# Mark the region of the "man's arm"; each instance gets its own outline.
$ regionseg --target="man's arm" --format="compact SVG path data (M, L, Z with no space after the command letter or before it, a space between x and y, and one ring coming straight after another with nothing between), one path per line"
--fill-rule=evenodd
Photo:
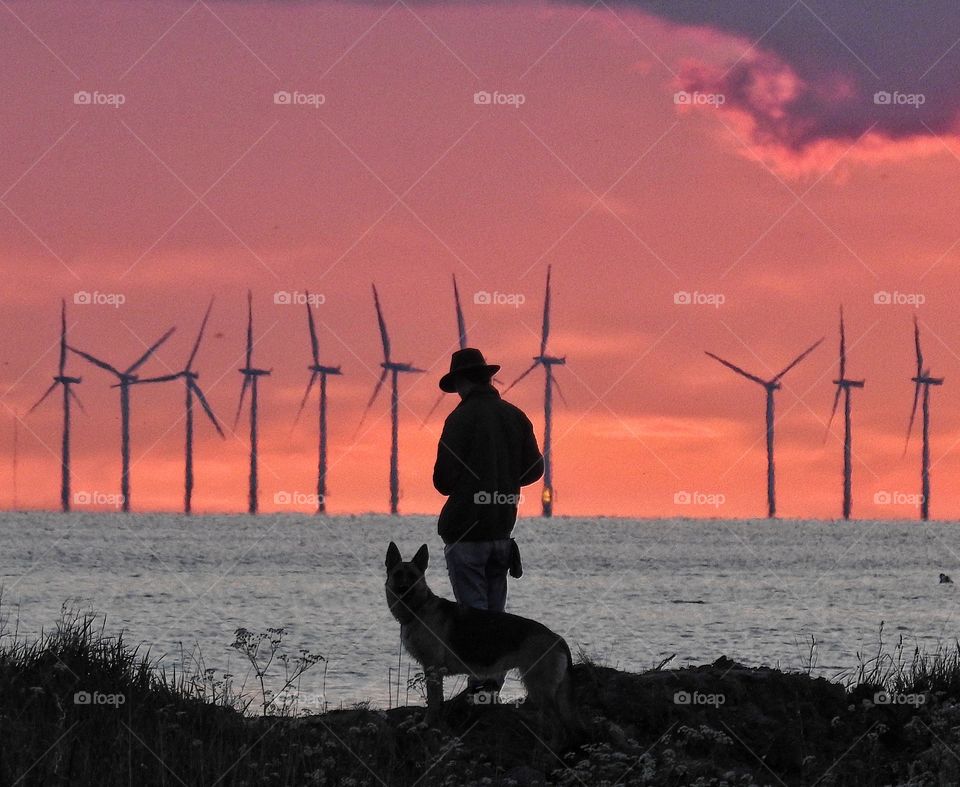
M522 420L523 435L521 473L520 482L521 486L532 484L541 478L544 472L544 461L534 433L532 423L524 414Z
M461 476L467 469L464 463L464 452L466 440L462 424L457 423L457 414L455 410L446 420L439 443L433 476L433 483L437 491L448 496L453 492Z

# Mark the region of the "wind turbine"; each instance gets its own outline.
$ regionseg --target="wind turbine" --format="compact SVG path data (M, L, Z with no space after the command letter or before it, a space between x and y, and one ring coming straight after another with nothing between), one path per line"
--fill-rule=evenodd
M453 287L457 326L458 332L458 349L465 349L468 345L467 336L467 332L455 275L454 273L453 278ZM421 426L427 422L442 402L445 394L441 393L436 400L424 419Z
M865 380L854 380L846 378L846 357L845 334L842 305L840 317L839 376L833 382L837 387L829 421L826 428L828 433L842 394L844 399L844 443L843 466L843 516L845 520L850 518L852 507L851 482L852 473L851 428L851 388L864 388Z
M295 420L296 424L303 411L315 381L319 378L320 383L319 406L319 435L317 496L317 513L325 513L327 462L327 375L342 375L340 366L326 366L321 364L319 358L319 344L309 294L307 292L306 303L313 364L307 367L311 374Z
M425 371L415 367L410 363L395 362L391 358L389 337L380 304L376 287L372 285L373 295L383 349L384 359L381 363L382 370L361 420L361 424L377 397L389 374L391 381L391 443L390 466L390 513L395 515L398 511L399 487L398 454L398 432L399 404L398 381L399 373L421 373Z
M767 458L767 484L768 518L776 517L775 488L774 450L774 392L781 388L780 380L793 368L816 348L823 341L822 337L798 356L780 372L768 380L763 379L750 373L710 352L706 354L740 375L764 387L766 394L766 436Z
M204 412L222 439L225 436L216 418L197 381L199 376L193 369L193 364L199 349L213 304L213 299L211 298L200 327L195 343L183 369L170 374L151 378L138 379L135 383L157 383L183 379L185 387L185 417L186 423L185 458L184 512L190 514L192 509L192 496L194 484L193 469L193 440L194 426L193 419L194 395L198 399Z
M552 396L554 385L563 399L558 383L553 378L553 365L565 365L565 357L552 356L546 353L549 334L551 266L548 266L546 284L540 350L539 356L534 356L532 365L508 386L504 393L508 392L512 387L529 374L538 366L543 366L545 374L544 412L545 419L543 449L544 466L543 485L541 499L543 517L552 517L554 492L552 481Z
M67 513L70 509L70 404L73 399L82 410L82 405L70 385L81 384L81 378L68 376L65 372L68 345L67 340L66 313L65 301L61 299L61 325L58 372L53 378L53 382L41 397L30 409L26 415L30 415L59 385L63 387L63 418L61 452L61 510Z
M130 508L130 408L129 387L139 379L135 373L173 333L176 328L171 328L131 365L122 371L108 363L90 354L68 345L68 348L91 363L112 374L120 381L112 387L120 388L121 427L121 458L122 462L121 479L121 504L123 512L128 512Z
M252 292L248 290L248 318L245 366L239 370L243 377L243 382L237 411L234 423L234 429L238 423L246 391L249 387L251 391L250 420L250 461L248 499L248 513L255 514L258 510L258 464L257 441L258 383L259 376L268 375L273 371L252 367L253 341L252 312Z
M920 341L920 333L916 316L914 316L914 328L915 348L917 363L917 374L911 379L915 384L915 392L904 453L906 453L916 413L921 386L923 390L922 409L923 418L922 435L922 455L921 478L922 489L921 510L921 518L927 521L929 514L930 486L929 472L930 468L929 437L929 406L930 386L941 386L945 379L931 377L929 368L924 369Z

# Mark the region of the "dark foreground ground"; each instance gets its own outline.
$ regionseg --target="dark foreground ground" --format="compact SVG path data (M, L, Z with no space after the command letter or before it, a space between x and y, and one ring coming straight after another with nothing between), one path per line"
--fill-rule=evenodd
M585 742L565 750L545 744L550 734L539 727L535 709L523 706L475 707L456 701L448 703L445 722L438 730L426 727L421 706L382 711L358 708L310 716L245 716L212 675L158 674L148 660L83 621L75 621L33 644L0 643L0 785L464 785L468 784L805 785L960 785L960 670L956 653L903 659L901 650L866 661L851 681L852 688L802 674L742 666L724 658L708 666L634 674L585 662L575 666L578 704L589 731ZM100 692L91 704L76 703L76 693ZM122 704L104 697L123 694Z

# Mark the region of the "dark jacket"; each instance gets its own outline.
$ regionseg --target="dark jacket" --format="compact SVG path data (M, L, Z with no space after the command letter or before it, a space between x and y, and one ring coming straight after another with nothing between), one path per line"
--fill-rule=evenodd
M438 532L444 542L495 540L509 537L516 521L518 496L521 486L533 483L543 476L544 464L531 423L520 409L503 400L492 385L485 385L469 393L447 417L439 444L433 479L435 488L448 498L441 511L438 523Z

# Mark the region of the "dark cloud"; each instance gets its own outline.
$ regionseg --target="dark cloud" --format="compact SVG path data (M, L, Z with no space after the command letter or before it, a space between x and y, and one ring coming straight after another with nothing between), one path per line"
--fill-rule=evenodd
M618 5L637 8L679 24L704 27L740 36L751 43L760 39L755 49L726 71L694 66L680 74L686 89L724 93L727 106L748 112L756 123L755 132L761 142L778 142L798 151L819 140L854 140L876 123L875 130L895 139L956 131L960 111L960 3L955 0L830 0L736 0L724 2L702 2L655 0L625 0ZM879 92L920 95L916 103L876 104L873 96Z
M960 130L960 0L605 0L613 8L635 8L680 25L706 28L742 37L757 46L734 65L712 70L705 65L685 67L680 75L685 89L724 93L726 107L744 111L752 117L758 142L783 145L798 152L821 140L855 140L870 128L895 140ZM876 104L876 92L921 96L922 104ZM460 0L466 4L511 4L511 0ZM452 0L407 0L418 5L449 5ZM553 0L558 5L592 5L594 0ZM389 7L393 0L355 0L359 3ZM317 0L275 0L279 2L316 4ZM796 89L787 96L781 92L792 83Z

